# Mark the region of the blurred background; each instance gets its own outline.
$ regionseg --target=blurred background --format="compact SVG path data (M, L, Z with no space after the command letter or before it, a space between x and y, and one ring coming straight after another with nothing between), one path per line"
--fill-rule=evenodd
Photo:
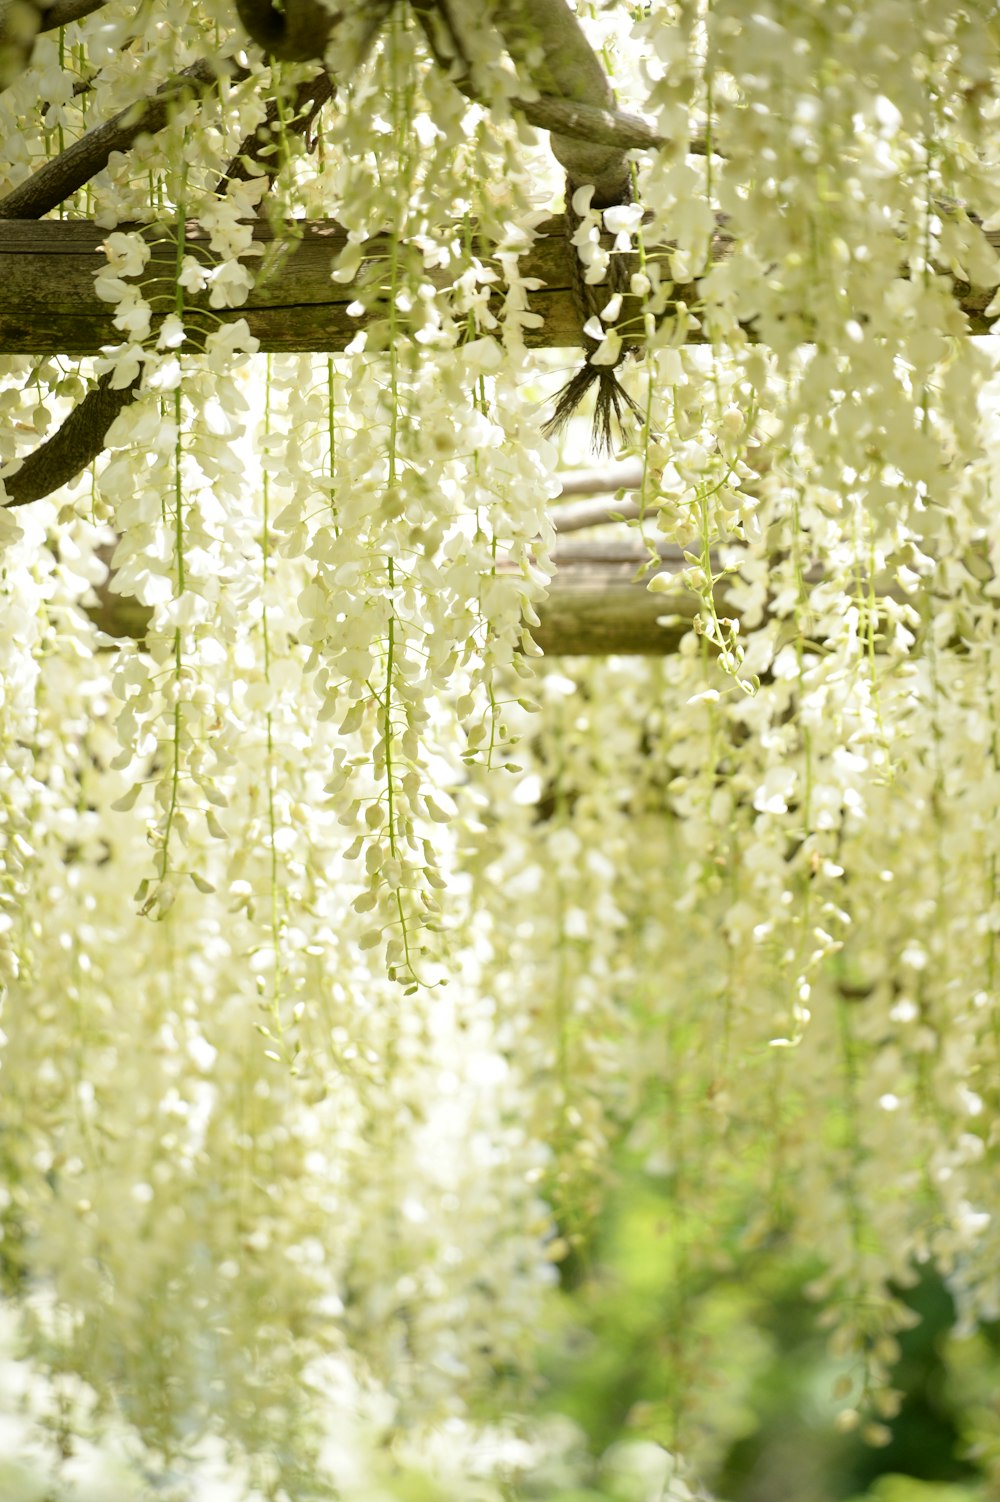
M656 1178L626 1151L619 1156L610 1205L589 1237L560 1264L561 1288L552 1328L547 1332L542 1407L569 1416L582 1428L595 1460L625 1436L648 1439L693 1455L700 1480L725 1502L988 1502L1000 1497L1000 1324L968 1337L956 1331L953 1302L939 1276L926 1270L900 1295L917 1319L898 1335L899 1354L883 1413L861 1414L854 1428L845 1423L843 1394L850 1384L852 1360L832 1354L829 1333L821 1327L824 1306L809 1298L808 1285L820 1270L775 1234L757 1246L737 1228L714 1241L678 1210L668 1177ZM581 1502L609 1494L574 1486L558 1493L558 1502Z

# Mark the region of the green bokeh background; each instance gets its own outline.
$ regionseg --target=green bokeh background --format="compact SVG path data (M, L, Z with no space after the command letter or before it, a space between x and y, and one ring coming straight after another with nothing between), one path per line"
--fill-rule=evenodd
M941 1279L927 1268L902 1298L921 1318L902 1334L893 1383L904 1395L897 1415L879 1420L889 1432L878 1447L837 1426L844 1400L834 1390L851 1365L830 1355L817 1304L805 1292L819 1266L804 1262L781 1234L752 1246L736 1224L728 1234L679 1212L667 1180L654 1178L626 1157L618 1166L615 1189L598 1226L561 1266L561 1291L546 1343L542 1408L569 1415L585 1432L594 1463L595 1488L547 1493L549 1502L573 1502L629 1495L603 1480L599 1458L625 1436L648 1439L691 1456L703 1483L725 1502L988 1502L1000 1499L1000 1325L961 1339L954 1331L954 1305ZM646 1502L638 1483L634 1502Z

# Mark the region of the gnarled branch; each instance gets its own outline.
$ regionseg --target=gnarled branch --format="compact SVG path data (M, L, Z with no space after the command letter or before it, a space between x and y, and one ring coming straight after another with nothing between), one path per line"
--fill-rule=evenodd
M114 419L139 391L139 376L127 387L112 389L110 373L100 378L97 384L77 405L53 435L22 460L19 470L4 478L8 507L17 507L41 498L73 480L103 449L106 435Z
M494 12L495 23L516 65L544 96L614 113L615 101L609 82L578 21L563 0L501 0ZM553 129L551 136L552 150L573 186L594 184L594 205L604 207L625 201L630 193L630 166L622 146L604 145Z
M613 108L543 94L534 100L516 98L510 102L531 124L560 136L591 144L615 148L621 151L636 150L651 150L666 144L666 139L638 116ZM704 141L692 145L690 149L704 151Z
M63 27L81 19L104 7L108 0L55 0L43 10L39 28L40 32L46 32Z
M244 79L248 74L229 59L216 62L199 60L159 88L153 96L128 106L111 119L91 130L0 200L0 219L35 219L52 210L106 167L113 152L126 152L141 134L155 133L166 124L171 106L191 92L202 92L211 87L220 75Z
M572 118L572 106L579 103L599 111L614 111L614 97L603 68L566 0L501 0L496 12L497 24L513 59L543 94L565 100ZM601 145L553 130L549 133L553 152L566 171L566 223L571 239L579 221L575 189L593 184L591 205L600 209L633 201L631 167L625 150L618 146ZM617 377L616 368L632 350L625 341L613 365L599 363L593 358L602 341L585 333L587 360L557 395L554 412L544 430L548 436L560 431L591 388L596 387L593 439L596 449L611 452L615 425L642 414ZM628 292L631 268L628 256L615 257L599 294L587 283L582 265L575 253L572 258L574 292L581 325L586 330L609 297Z
M640 117L618 109L613 102L596 103L577 98L568 98L542 91L534 98L513 97L509 106L534 126L591 145L617 148L621 151L653 150L668 142ZM460 15L444 0L411 0L411 6L418 19L435 62L464 96L481 102L481 93L477 90L458 21ZM706 154L706 140L701 137L686 143L686 149L696 154Z
M236 0L237 12L250 37L270 56L284 61L328 61L331 71L338 76L350 74L364 59L392 7L393 0L365 0L338 11L318 0L285 0L280 10L272 0Z
M236 0L237 12L250 37L270 56L283 61L320 61L324 58L331 31L341 18L319 0L286 0L282 9L278 10L271 0Z
M277 99L270 99L267 104L264 121L245 137L216 186L216 192L222 196L229 182L246 180L251 174L250 164L258 160L258 154L273 145L273 133L281 118L281 112ZM292 117L285 127L287 132L305 136L322 106L332 98L334 91L334 82L326 71L321 71L298 87L292 110ZM266 174L272 181L277 171L277 159L272 156L267 158Z

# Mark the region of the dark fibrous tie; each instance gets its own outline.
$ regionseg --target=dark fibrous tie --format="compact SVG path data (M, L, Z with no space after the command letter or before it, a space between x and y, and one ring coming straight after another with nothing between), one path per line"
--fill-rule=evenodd
M645 415L637 402L626 392L612 367L595 365L587 363L562 387L557 396L553 415L544 423L543 431L546 437L553 437L560 432L577 409L592 386L596 383L597 389L592 434L592 446L598 455L609 455L614 448L615 424L621 431L624 413L630 413L642 421Z
M616 370L635 349L633 344L624 343L613 365L591 363L601 343L584 333L587 361L558 392L553 413L543 427L546 437L553 437L561 431L591 388L597 386L591 445L598 454L610 454L614 446L616 426L621 431L623 419L631 415L642 421L644 413L618 380ZM573 238L582 219L573 206L574 182L567 178L565 225L572 270L571 286L581 327L585 327L613 294L628 293L633 259L630 255L618 253L612 255L606 279L595 285L588 284ZM621 201L631 201L631 187L628 179Z

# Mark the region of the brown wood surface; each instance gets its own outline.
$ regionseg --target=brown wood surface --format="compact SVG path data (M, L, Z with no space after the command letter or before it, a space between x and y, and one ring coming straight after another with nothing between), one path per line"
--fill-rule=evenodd
M0 353L94 355L104 346L123 342L123 335L112 326L113 308L94 295L94 275L107 264L100 246L108 233L87 221L0 220ZM258 225L254 237L265 248L264 273L243 307L210 311L206 294L186 296L185 322L195 345L212 326L244 318L265 352L332 352L343 350L367 319L348 314L347 308L360 297L357 283L342 285L331 280L332 262L347 240L344 231L331 221L311 221L277 244L269 226ZM542 315L544 326L524 333L531 346L580 346L582 339L572 288L569 248L558 217L541 224L534 244L520 259L521 274L544 284L529 296L531 310ZM175 246L165 232L156 242L140 283L159 317L173 311ZM383 235L366 242L360 278L387 262L389 244ZM192 224L186 232L186 249L208 263L213 261L205 233ZM691 298L695 289L677 287L676 296ZM431 270L429 279L441 282L444 274ZM247 259L259 269L260 256Z
M696 594L680 582L667 592L650 593L646 587L651 573L642 569L647 555L625 541L555 550L555 574L545 600L537 607L540 624L530 634L547 655L662 655L675 651L701 606ZM111 636L144 640L151 612L131 597L113 593L109 580L95 590L96 600L86 611L95 624ZM679 552L674 548L654 571L675 572L681 563ZM717 605L722 610L724 599L721 585L717 593ZM110 548L103 553L106 563L110 556Z
M0 220L0 353L90 355L124 338L112 323L113 309L95 296L94 276L106 263L100 246L107 232L87 221L21 220ZM265 273L241 308L210 311L206 294L187 297L185 319L193 346L216 324L244 318L265 352L334 352L343 350L367 319L346 311L359 297L358 283L342 285L331 280L332 262L347 240L344 231L331 221L310 221L277 242L270 226L259 224L254 235L265 252ZM543 325L524 334L532 347L582 345L581 331L572 288L573 278L561 216L540 224L533 246L520 257L521 274L543 284L528 295L531 310L542 315ZM155 244L141 283L158 316L173 311L175 247L165 231ZM987 334L994 323L984 312L996 291L953 279L955 301L966 317L969 334ZM366 243L359 279L378 276L379 266L387 263L388 241L377 235ZM192 224L187 228L187 249L208 263L213 261L205 233ZM697 285L676 285L673 298L689 305L698 301ZM732 243L720 230L713 252L717 259L728 254ZM1000 231L985 235L994 248L1000 247ZM640 310L625 304L622 322ZM428 278L441 284L445 274L431 270ZM653 248L646 256L667 255ZM260 268L260 256L247 258Z

